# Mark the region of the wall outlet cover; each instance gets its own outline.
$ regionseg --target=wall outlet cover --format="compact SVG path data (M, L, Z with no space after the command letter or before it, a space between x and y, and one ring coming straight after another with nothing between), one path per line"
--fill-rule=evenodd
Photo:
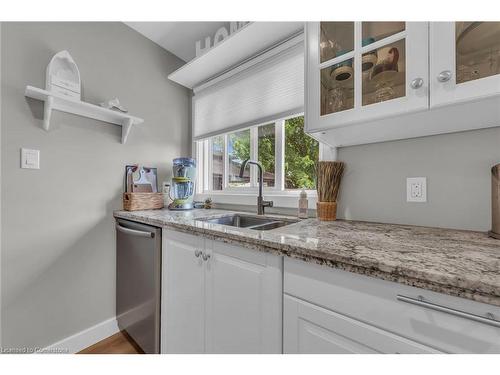
M28 149L22 148L21 151L21 168L26 169L40 169L40 151L38 150Z
M407 202L427 202L426 181L426 177L411 177L407 179Z

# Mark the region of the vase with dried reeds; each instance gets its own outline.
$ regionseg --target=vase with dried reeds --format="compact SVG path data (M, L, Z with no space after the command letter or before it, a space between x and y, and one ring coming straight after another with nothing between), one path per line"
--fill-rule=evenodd
M320 161L317 165L317 193L318 197L317 208L317 216L319 220L326 221L332 221L336 220L337 199L341 181L344 170L344 163L339 161Z

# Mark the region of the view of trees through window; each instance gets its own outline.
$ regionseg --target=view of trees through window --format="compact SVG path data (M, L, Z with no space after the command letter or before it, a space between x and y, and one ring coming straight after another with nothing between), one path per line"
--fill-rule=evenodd
M263 178L264 182L264 186L271 187L275 187L275 138L275 124L267 124L269 125L259 126L258 129L258 160L263 166L264 170L264 174Z
M285 177L285 189L315 189L315 168L316 164L319 159L319 143L304 132L304 117L302 116L285 120L285 159L284 163Z
M224 160L224 136L216 136L211 139L212 155L212 190L222 190L223 186Z
M242 162L247 159L250 159L250 128L236 133L229 134L227 143L229 164L228 177L228 185L231 187L235 187L250 186L250 178L249 167L246 168L242 179L239 176Z
M319 143L304 132L304 117L300 116L288 119L284 123L284 181L285 189L315 189L315 167L319 157ZM252 139L250 128L227 135L228 173L228 187L241 187L250 186L250 167L246 167L243 179L238 178L242 162L251 157ZM276 127L275 122L257 127L257 156L264 168L264 186L275 187L276 183ZM212 159L212 190L223 190L224 156L224 136L211 137Z

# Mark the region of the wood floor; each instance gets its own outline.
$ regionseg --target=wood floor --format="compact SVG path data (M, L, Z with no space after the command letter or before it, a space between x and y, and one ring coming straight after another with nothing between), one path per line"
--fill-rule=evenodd
M121 331L77 353L78 354L145 354L141 349L125 331Z

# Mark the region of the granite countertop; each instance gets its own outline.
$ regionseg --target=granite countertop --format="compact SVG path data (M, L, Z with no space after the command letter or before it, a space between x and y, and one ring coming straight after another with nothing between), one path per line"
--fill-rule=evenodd
M182 212L163 209L147 211L116 211L114 216L162 227L167 227L224 241L236 243L244 246L304 260L374 277L500 306L500 241L488 237L487 233L425 227L338 220L333 222L321 222L316 219L308 219L269 231L262 231L224 226L195 220L200 218L226 215L237 212L222 210L197 210Z

